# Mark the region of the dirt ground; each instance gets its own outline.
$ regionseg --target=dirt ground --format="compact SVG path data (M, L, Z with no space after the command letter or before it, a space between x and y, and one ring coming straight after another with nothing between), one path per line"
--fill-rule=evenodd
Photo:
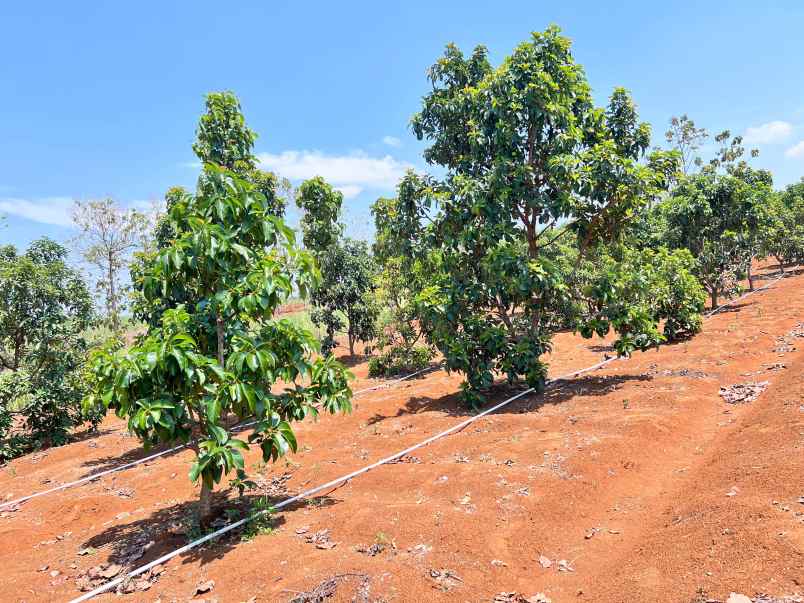
M131 595L106 594L96 600L147 601L405 601L501 601L668 602L725 601L730 593L782 595L804 594L804 325L804 275L795 275L706 321L703 333L693 339L612 363L603 369L525 398L397 462L377 469L323 495L276 514L269 533L232 535L173 560ZM0 513L0 601L66 601L79 595L88 570L107 563L136 567L186 543L196 490L186 477L192 452L182 451L78 487L29 501L15 511ZM455 396L461 377L438 372L356 398L354 413L298 425L299 453L268 468L252 454L248 464L260 487L249 498L264 494L275 500L327 481L415 443L470 416ZM16 460L0 470L0 500L8 500L144 456L136 441L120 430L120 422L110 417L98 436ZM550 373L558 375L594 364L610 351L605 342L558 335ZM766 380L768 388L751 403L728 404L719 388ZM372 384L363 363L355 365L355 390ZM238 504L233 493L219 496L218 505L234 515ZM502 400L516 390L499 387L490 400ZM318 587L321 598L303 597Z

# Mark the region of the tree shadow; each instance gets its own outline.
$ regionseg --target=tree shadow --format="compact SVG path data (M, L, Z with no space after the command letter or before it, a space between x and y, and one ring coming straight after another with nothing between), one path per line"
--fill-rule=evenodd
M561 404L577 396L603 396L621 387L628 382L638 382L650 381L653 377L644 373L637 374L594 376L585 376L553 381L540 393L533 393L523 397L498 410L495 414L519 414L536 410L547 404L556 405ZM464 418L476 413L463 404L458 393L451 393L436 398L421 396L412 397L393 414L385 415L378 413L367 420L367 425L375 425L387 420L416 414L427 411L440 412L448 416ZM483 393L489 401L486 407L492 406L505 398L515 395L527 387L523 384L515 384L499 383Z
M153 460L171 457L188 449L188 447L181 447L171 451L170 449L179 445L179 441L174 443L166 443L155 446L146 451L143 447L138 447L130 450L122 454L109 456L86 460L81 465L92 469L81 478L88 477L94 474L105 470L114 469L145 458L163 451L169 451ZM233 433L238 433L248 428L246 427L239 427L240 420L232 416L226 423L226 427ZM198 437L198 431L193 432L194 437ZM136 438L132 433L130 436Z
M587 349L592 352L599 353L613 353L615 352L613 344L594 344L587 346Z
M755 306L757 303L756 299L751 301L746 301L731 305L720 308L714 316L722 314L738 313L747 308Z
M89 468L88 472L80 477L84 478L103 471L118 468L130 463L135 462L162 451L170 451L152 460L168 458L187 450L186 447L170 450L175 445L163 445L152 448L147 451L141 447L135 448L122 454L106 456L83 461L81 466Z
M369 355L361 354L357 354L351 355L347 353L335 357L339 362L348 368L353 368L358 365L362 363L367 361L370 357Z
M79 443L93 440L99 437L119 432L117 428L108 427L98 428L94 429L90 427L85 427L72 433L71 438L69 443Z
M213 512L215 516L209 532L200 532L195 521L198 501L187 501L158 510L147 516L128 523L111 526L83 542L80 548L107 551L107 562L122 565L125 571L129 571L152 561L208 533L235 522L254 513L258 501L261 508L270 507L288 498L291 494L268 496L257 493L235 498L229 497L230 491L213 492ZM222 558L240 543L249 527L248 523L204 544L189 550L181 556L183 564L199 562L203 565ZM338 504L340 500L325 495L292 503L268 519L271 529L279 528L286 523L284 514L310 505L326 507Z
M621 388L628 383L653 381L653 376L645 373L635 373L631 374L605 375L590 375L554 381L542 393L529 396L525 396L506 407L504 412L512 414L519 414L537 410L547 405L559 405L579 396L598 397L607 395Z
M777 278L781 275L780 265L777 263L771 264L765 267L766 272L753 276L754 280L771 280ZM795 276L804 273L804 267L800 267L795 265L788 265L784 267L784 275Z

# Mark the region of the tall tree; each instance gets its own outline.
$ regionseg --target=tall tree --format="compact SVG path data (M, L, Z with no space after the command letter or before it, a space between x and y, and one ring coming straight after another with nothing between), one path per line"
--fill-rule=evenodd
M606 108L595 107L583 69L572 59L569 40L553 27L521 44L495 69L490 65L485 48L479 46L468 59L453 45L428 72L433 90L424 97L422 109L411 121L416 136L431 143L424 153L427 162L443 166L447 173L407 209L417 221L433 221L428 228L429 246L440 254L444 275L420 295L428 335L444 355L448 368L466 374L465 396L472 405L480 401L477 391L492 384L496 372L504 374L512 381L523 376L532 387L544 384L547 366L539 358L550 350L552 331L543 309L568 291L547 251L559 237L574 236L582 254L616 235L637 209L666 189L668 178L676 169L676 153L656 151L643 161L650 139L650 126L638 121L636 107L625 89L615 89ZM642 347L650 342L629 336ZM559 232L552 227L568 222Z
M197 455L189 473L192 481L201 481L199 516L205 526L211 518L211 495L214 485L230 472L237 472L233 484L243 488L246 477L242 451L257 443L265 461L277 459L298 446L290 423L323 410L336 412L350 409L349 373L332 358L317 357L318 345L310 333L285 319L273 319L274 310L296 291L304 297L320 278L310 254L296 247L294 233L273 213L270 201L252 184L221 164L205 163L196 195L177 193L167 216L173 236L144 263L138 282L146 303L164 309L158 324L149 324L147 334L128 351L100 352L95 357L93 394L88 403L99 400L129 420L129 428L149 446L161 442L188 441ZM247 442L236 438L225 418L231 412L239 419L255 418L257 423ZM214 148L217 158L235 157L241 148L234 142L235 149ZM203 116L198 137L204 136L209 113ZM230 114L229 119L247 132L242 119Z
M113 330L120 328L120 316L125 304L125 293L126 287L123 283L123 272L127 267L131 259L133 251L143 244L150 226L148 217L142 212L125 208L111 198L101 200L77 201L73 209L73 220L79 230L79 234L74 240L84 259L97 270L96 288L104 298L106 319Z

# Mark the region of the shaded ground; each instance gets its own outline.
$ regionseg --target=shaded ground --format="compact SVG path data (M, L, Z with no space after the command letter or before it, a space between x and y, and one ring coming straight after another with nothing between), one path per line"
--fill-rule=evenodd
M692 340L616 362L591 375L562 383L540 396L527 397L400 462L377 469L311 501L283 511L275 518L273 532L242 541L239 535L172 561L148 591L125 595L124 601L190 601L199 582L214 579L214 589L196 597L228 601L289 601L315 589L329 601L490 601L500 592L544 593L554 601L666 601L725 600L731 591L783 595L804 591L804 474L804 338L788 335L804 317L804 276L793 276L706 323L704 333ZM0 519L0 589L2 601L65 601L79 594L74 579L88 569L106 561L137 566L186 542L195 491L186 478L191 452L183 451L71 490L36 499ZM300 454L265 469L252 454L248 465L272 501L333 478L421 440L468 415L454 396L460 377L440 372L357 398L354 414L299 425ZM138 455L136 440L115 431L17 461L0 470L0 497L14 497L53 485L48 479L67 481ZM559 334L550 371L556 376L600 361L606 344ZM728 405L719 396L719 386L768 380L768 389L750 405ZM220 494L218 503L234 517L249 505ZM355 364L356 389L370 385L364 363ZM501 400L513 390L501 387L491 398Z

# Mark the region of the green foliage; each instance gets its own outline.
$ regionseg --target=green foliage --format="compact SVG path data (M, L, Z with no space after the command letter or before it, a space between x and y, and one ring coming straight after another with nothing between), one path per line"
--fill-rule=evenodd
M369 377L391 376L399 374L413 372L426 368L433 357L433 350L427 346L415 346L410 348L402 346L397 346L389 349L377 356L373 356L369 361Z
M256 516L244 526L241 536L241 541L246 542L250 541L259 536L271 534L274 530L274 525L273 508L267 497L260 497L252 504L248 515Z
M399 184L397 198L379 198L372 206L376 232L373 250L375 258L382 268L377 278L377 301L384 310L376 345L387 359L375 362L377 370L386 371L382 366L415 364L415 354L413 349L422 337L415 299L438 270L437 259L432 253L413 251L422 246L422 229L414 211L401 211L400 206L412 206L418 194L426 188L426 180L409 171ZM388 347L392 349L387 352L382 352ZM430 349L429 358L434 355Z
M81 410L81 400L85 391L82 370L87 343L83 335L92 318L92 299L80 275L66 264L67 250L56 242L44 238L33 242L23 255L11 246L0 247L0 364L4 372L0 373L0 458L8 458L36 446L57 445L66 442L72 428L84 422ZM7 437L12 426L12 413L20 417L22 431L15 436ZM102 418L95 413L90 418L94 425Z
M745 167L723 174L710 170L685 178L657 208L666 227L664 240L671 248L688 249L697 260L696 274L711 297L712 307L717 305L719 296L733 294L739 288L739 281L759 248L761 232L770 219L767 210L774 193L768 172L752 170Z
M279 217L284 215L286 200L278 189L288 192L290 185L287 180L278 178L275 174L258 169L257 160L253 153L253 149L257 136L246 124L239 101L231 91L209 93L206 98L206 111L200 119L196 134L196 141L193 145L193 150L203 164L212 164L225 168L241 178L251 183L264 198L266 211L270 214ZM199 188L204 188L205 171L199 181Z
M206 97L206 111L200 118L196 134L196 141L193 145L193 150L201 161L219 166L242 175L248 173L256 167L256 161L253 155L253 148L257 135L246 125L239 101L231 91L210 93Z
M690 336L700 331L706 294L693 274L696 262L688 250L649 249L638 251L627 248L620 248L616 258L606 253L595 259L595 273L583 292L589 306L588 315L580 324L579 330L584 337L604 336L612 329L620 334L614 345L618 353L626 355L636 350L645 350L662 342ZM664 321L663 334L658 331L659 321Z
M334 189L320 177L316 177L302 183L298 191L296 202L299 208L303 210L301 225L304 246L316 254L325 252L336 243L341 235L343 228L338 222L343 199L343 194Z
M775 257L783 272L785 264L804 261L804 179L800 182L789 185L781 194L771 195L767 209L769 218L762 226L760 237L762 255Z
M129 350L104 350L95 354L93 392L86 403L100 402L128 420L129 428L149 446L162 442L190 441L197 455L189 473L192 481L201 481L201 518L208 520L209 491L230 472L237 473L236 485L242 484L245 477L242 451L254 444L260 447L264 461L273 461L298 447L291 423L324 410L331 413L350 410L349 374L335 359L316 357L318 346L311 334L286 320L272 318L276 309L292 295L305 296L320 280L312 256L296 246L294 234L273 212L272 204L253 184L222 165L206 163L196 195L177 195L167 216L175 236L144 260L136 282L149 308L164 308L158 321L149 321L147 334ZM239 419L254 418L258 421L247 442L233 437L227 419L232 414ZM211 157L222 158L242 157L242 148L219 149L217 143L199 147L216 149ZM240 120L228 114L226 119L238 133L246 132ZM209 122L204 116L199 131L203 132ZM199 439L189 440L194 431Z
M569 40L552 27L520 45L494 70L481 46L467 59L452 45L429 72L433 89L424 99L422 109L411 121L416 136L429 142L424 159L447 169L442 181L429 180L398 208L407 223L428 223L424 237L441 270L417 297L423 326L431 342L443 353L448 368L466 374L465 396L470 405L480 402L478 391L490 385L498 372L512 381L522 377L533 387L543 386L547 370L540 357L549 351L556 317L546 309L558 307L570 293L561 268L550 255L559 237L575 238L580 255L617 236L636 211L667 188L668 180L677 168L677 153L656 151L644 160L650 139L650 126L638 121L635 106L625 89L615 89L606 108L595 107L583 69L572 59Z
M193 149L203 164L215 165L227 169L241 180L248 182L254 192L263 198L263 209L267 215L281 218L284 214L287 196L291 195L289 182L269 172L259 170L252 150L257 135L246 126L237 97L231 92L208 93L206 100L207 111L201 117ZM163 311L183 305L193 306L199 301L191 289L177 288L156 299L145 300L142 293L142 281L146 266L153 262L160 251L169 247L185 232L191 229L184 219L177 219L172 209L192 196L184 187L171 187L165 194L166 212L158 217L153 238L154 247L136 255L136 260L131 267L132 281L141 283L134 291L132 308L134 317L154 327L159 327ZM199 194L210 196L220 194L214 181L207 177L207 170L202 170L198 182Z
M326 334L322 342L322 351L328 355L336 345L335 338L336 332L346 330L350 354L354 355L354 344L359 341L367 343L376 335L376 325L379 309L374 296L375 286L374 281L377 268L365 242L346 238L333 244L329 248L317 254L322 277L321 283L313 290L312 301L315 307L311 315L313 323L324 327Z

